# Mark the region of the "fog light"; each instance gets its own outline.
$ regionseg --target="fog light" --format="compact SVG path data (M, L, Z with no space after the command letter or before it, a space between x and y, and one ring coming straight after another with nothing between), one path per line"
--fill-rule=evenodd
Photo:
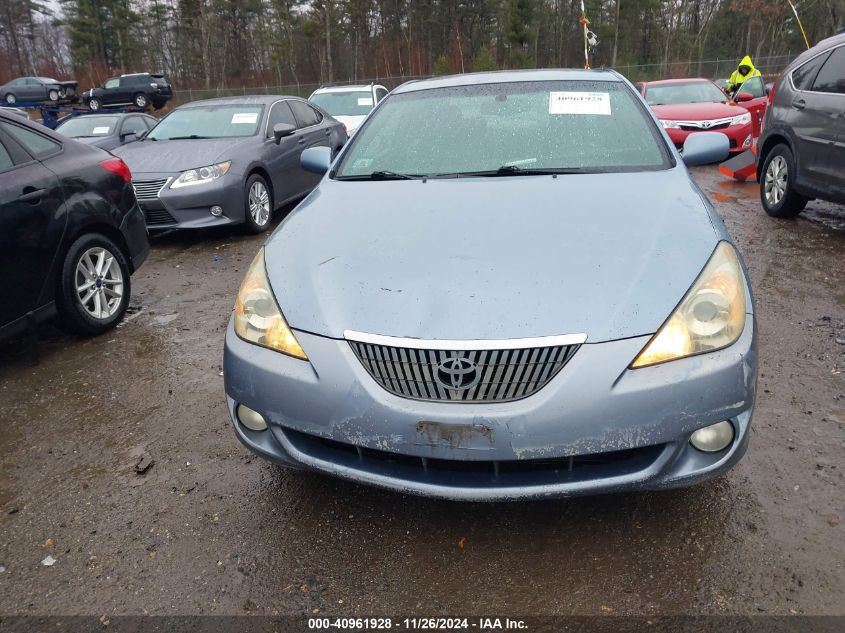
M728 421L723 421L700 429L694 432L690 438L690 442L694 448L704 452L717 452L722 450L728 446L733 440L734 436L734 429L732 424Z
M262 431L267 429L267 423L261 414L241 404L238 406L236 411L237 417L241 424L252 431Z
M752 141L752 135L748 135L743 144L743 147L748 147L751 145Z
M220 217L223 213L223 210L221 206L219 206L215 205L210 208L210 214L216 217Z

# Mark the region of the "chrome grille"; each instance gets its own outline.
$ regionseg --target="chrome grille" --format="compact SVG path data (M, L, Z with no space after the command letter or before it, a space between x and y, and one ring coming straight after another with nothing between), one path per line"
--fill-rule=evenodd
M349 340L352 350L375 381L389 392L402 397L420 400L461 402L504 402L528 397L546 385L571 358L580 344L540 346L510 349L427 349L387 345Z
M170 179L164 178L163 179L147 180L133 180L132 185L135 191L136 198L140 201L143 200L154 200L158 198L160 192Z

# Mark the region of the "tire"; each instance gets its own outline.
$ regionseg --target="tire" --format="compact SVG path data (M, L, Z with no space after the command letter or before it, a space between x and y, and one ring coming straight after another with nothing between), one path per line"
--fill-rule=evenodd
M11 93L9 93L5 95L5 99L6 103L12 104L16 103L17 100L15 95Z
M57 102L59 101L59 96L60 98L59 92L56 90L50 90L48 93L48 97L50 101Z
M60 326L67 331L85 336L100 335L110 330L123 318L130 299L131 289L129 268L125 254L108 238L96 232L80 236L70 247L64 257L56 295L56 303L60 318Z
M253 174L247 180L244 191L245 217L245 224L248 232L255 234L263 232L269 228L271 222L273 210L273 197L272 192L264 178L257 174Z
M93 97L89 100L88 105L89 109L93 111L97 111L101 109L102 105L98 98Z
M797 216L805 207L809 199L795 192L794 181L796 171L794 155L786 144L778 144L770 151L765 160L760 176L760 194L762 206L768 215L779 218L791 218Z
M136 107L144 111L149 105L149 100L147 96L142 93L137 93L133 98L133 102Z

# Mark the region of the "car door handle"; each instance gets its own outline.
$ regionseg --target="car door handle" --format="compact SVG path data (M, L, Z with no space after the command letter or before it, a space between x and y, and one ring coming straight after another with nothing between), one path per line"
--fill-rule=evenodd
M331 129L326 129L325 132L325 136L330 136L332 132Z
M28 187L23 190L23 193L18 197L18 201L23 202L36 203L42 199L46 193L46 189L35 189L31 187Z
M793 108L801 110L802 108L803 110L806 105L806 101L802 98L797 98L793 100L792 105Z
M298 144L303 145L307 142L306 141L304 137L300 137L298 140Z

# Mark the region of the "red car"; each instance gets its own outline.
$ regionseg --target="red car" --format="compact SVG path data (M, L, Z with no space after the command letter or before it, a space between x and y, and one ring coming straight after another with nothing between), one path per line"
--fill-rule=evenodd
M637 87L663 125L672 141L679 149L687 137L691 132L718 131L728 136L731 152L741 152L751 148L754 137L759 134L759 120L755 121L752 112L732 101L711 80L700 79L675 79L637 83ZM741 92L736 97L744 103L753 100L753 95Z

